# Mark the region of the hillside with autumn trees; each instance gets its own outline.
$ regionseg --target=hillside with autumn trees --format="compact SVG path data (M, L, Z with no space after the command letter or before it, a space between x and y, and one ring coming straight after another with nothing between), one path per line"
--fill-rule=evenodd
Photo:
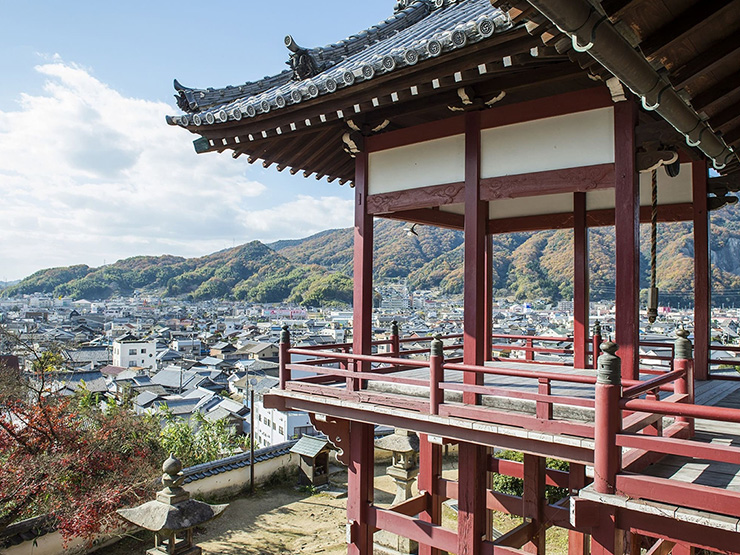
M220 298L266 303L286 302L313 306L352 303L352 285L353 231L349 228L325 231L304 239L281 241L267 245L256 241L198 258L138 256L97 268L82 265L42 270L3 291L6 296L37 292L91 299L103 299L118 294L129 294L137 290L193 300ZM407 233L403 222L377 219L375 227L374 273L378 283L407 278L410 289L439 289L446 294L460 294L463 288L463 236L462 232L416 225L416 235ZM495 296L513 297L521 300L544 299L554 301L572 298L572 229L496 235L493 240L493 283ZM659 225L657 278L662 302L677 305L690 303L693 285L693 240L691 223L668 223ZM713 214L711 252L715 303L737 304L740 300L740 213L731 207ZM589 230L592 300L614 298L614 229L608 227ZM641 228L641 278L643 287L647 287L650 273L649 225Z

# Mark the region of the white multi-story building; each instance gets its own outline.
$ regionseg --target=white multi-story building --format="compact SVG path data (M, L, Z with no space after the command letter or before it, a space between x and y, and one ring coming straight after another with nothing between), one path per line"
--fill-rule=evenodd
M140 339L130 335L125 335L113 341L113 366L124 367L137 367L152 371L156 370L157 365L156 356L156 344L154 340Z
M281 411L264 407L261 393L255 396L254 417L254 433L255 447L260 448L281 443L307 435L314 435L316 432L310 421L308 413L296 411ZM264 387L265 383L273 382L277 386L277 379L269 378L262 378L260 386Z

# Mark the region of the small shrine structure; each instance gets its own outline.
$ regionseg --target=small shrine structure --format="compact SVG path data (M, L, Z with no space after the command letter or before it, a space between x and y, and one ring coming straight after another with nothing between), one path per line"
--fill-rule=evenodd
M545 554L545 530L554 525L568 530L568 555L637 553L688 555L698 548L740 554L740 492L732 485L740 467L740 410L716 405L723 395L703 396L704 384L711 384L709 209L737 201L730 193L739 190L740 88L738 79L740 8L739 0L399 0L391 17L351 37L323 47L301 46L300 36L285 38L290 68L271 77L226 88L190 88L175 82L180 113L167 121L196 135L195 152L231 152L233 157L355 187L353 343L297 349L283 333L279 388L264 396L267 405L285 410L305 410L340 450L349 467L347 519L348 554L371 554L374 533L381 529L418 542L419 554L500 555ZM464 334L430 343L427 359L412 358L400 334L377 342L372 334L373 219L385 218L464 231ZM573 228L574 318L572 368L519 361L493 360L491 276L496 263L489 238L496 233ZM694 298L693 346L683 331L671 348L671 370L648 374L640 367L639 223L693 222ZM416 431L420 441L419 495L387 510L373 505L373 429L378 424ZM589 332L588 228L615 226L616 322L612 343ZM488 516L494 510L524 517L523 524L500 538L492 537ZM522 497L505 495L489 488L491 471L525 479ZM460 456L456 481L441 477L441 448L455 442ZM441 503L456 498L459 513L455 530L441 526ZM571 495L558 505L546 502L545 485L567 488ZM523 463L496 459L494 447L524 452ZM547 456L570 462L568 472L547 469ZM522 337L530 354L538 348L531 337ZM723 381L717 389L730 396L733 383ZM294 364L292 355L310 356L312 360ZM460 360L444 354L462 348ZM696 464L707 465L697 479Z

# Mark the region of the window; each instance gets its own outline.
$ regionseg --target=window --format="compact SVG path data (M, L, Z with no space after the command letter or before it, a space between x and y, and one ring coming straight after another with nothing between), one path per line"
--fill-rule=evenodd
M129 356L132 356L137 354L137 350L135 349L129 349L129 353L128 351Z
M281 425L278 429L279 434L284 434L284 429Z
M136 365L135 361L129 361L129 364L128 362L129 367L134 367Z
M141 349L141 354L146 354L146 349Z

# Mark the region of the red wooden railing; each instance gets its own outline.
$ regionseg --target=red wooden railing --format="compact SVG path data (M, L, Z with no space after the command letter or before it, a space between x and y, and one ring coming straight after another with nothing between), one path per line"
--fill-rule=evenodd
M483 366L464 364L455 359L446 359L443 353L461 349L460 334L445 339L428 337L398 338L373 342L375 346L390 345L389 352L371 355L352 353L352 344L302 348L291 347L288 341L281 345L280 382L282 389L355 401L371 406L395 407L408 411L521 428L527 431L564 435L593 440L592 459L579 462L594 465L594 487L597 491L740 517L740 492L640 474L647 467L667 454L740 465L740 447L703 443L692 438L695 418L740 423L740 410L693 405L693 362L688 358L672 358L670 365L646 381L622 380L617 369L613 384L602 378L609 365L609 357L600 362L599 376L554 372L522 361L521 367ZM373 509L371 516L374 527L391 529L411 518L421 500L412 501L407 517L395 510ZM459 377L463 375L515 377L520 381L534 384L529 390L471 380L465 384ZM594 424L569 418L557 418L554 409L559 406L594 412ZM494 408L487 400L500 398L527 402L531 410L525 413ZM553 395L553 386L576 384L588 387L585 396ZM534 353L541 347L534 342L543 339L526 336L497 336L501 339L531 341L528 352ZM452 540L439 528L429 524L429 533L437 534L440 546ZM405 344L430 342L430 349L415 348L403 350ZM669 347L674 357L677 351L672 344L645 342L645 346ZM309 371L309 376L291 379L291 371ZM296 354L313 358L294 364L290 358ZM663 416L673 417L673 422L663 428ZM562 341L568 338L543 338L550 341ZM399 386L403 389L394 393L387 390ZM422 370L414 375L407 370ZM475 401L462 402L467 396ZM491 503L502 502L498 497Z

